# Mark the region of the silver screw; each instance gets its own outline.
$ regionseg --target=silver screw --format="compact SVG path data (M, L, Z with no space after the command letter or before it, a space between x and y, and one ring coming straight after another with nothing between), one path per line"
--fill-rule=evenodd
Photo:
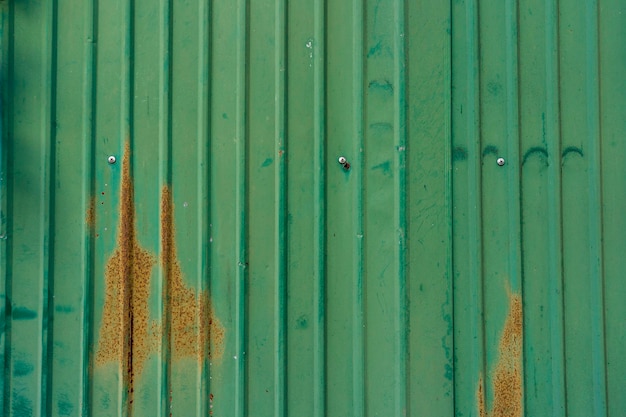
M110 164L114 164L116 161L116 157L112 155L108 157L108 163Z
M499 166L501 166L505 165L505 159L501 157L496 160L498 161L496 161Z
M344 157L342 156L338 158L338 162L342 165L345 165L347 161L348 160Z

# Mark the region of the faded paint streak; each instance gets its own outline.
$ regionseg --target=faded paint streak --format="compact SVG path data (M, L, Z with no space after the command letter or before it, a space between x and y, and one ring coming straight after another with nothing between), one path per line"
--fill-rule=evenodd
M221 357L223 350L224 329L214 316L212 311L209 294L206 290L199 293L185 285L184 278L177 253L173 215L173 207L171 191L168 187L163 187L161 199L161 220L162 240L161 244L162 252L161 262L168 278L168 302L170 311L171 323L170 327L172 358L193 357L202 362L208 353L210 357L217 358Z
M523 417L522 355L523 335L523 312L521 296L516 294L509 294L509 310L499 345L499 355L498 362L493 372L493 387L494 395L492 411L487 414L491 417ZM482 376L479 381L477 397L480 417L487 416L484 399Z
M123 372L128 391L128 401L130 405L133 401L133 388L136 376L140 374L151 349L150 339L154 336L150 333L148 302L150 290L150 280L153 267L156 263L155 257L140 246L136 238L135 221L134 191L130 168L130 144L126 143L122 166L122 175L120 196L119 221L117 240L117 247L107 263L105 273L106 290L102 324L100 328L99 342L96 354L96 364L101 365L112 362L116 362L124 367Z

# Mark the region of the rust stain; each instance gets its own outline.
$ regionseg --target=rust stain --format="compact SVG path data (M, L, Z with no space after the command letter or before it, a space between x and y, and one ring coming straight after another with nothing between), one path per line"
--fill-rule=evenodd
M123 157L117 242L117 246L107 263L105 270L105 298L103 315L95 361L97 366L117 361L123 367L124 379L127 386L129 403L133 403L133 397L135 377L141 372L151 349L150 339L152 335L150 330L148 300L150 289L150 280L153 267L156 263L155 257L140 246L136 238L135 221L134 191L130 168L130 144L126 143Z
M478 388L477 395L477 401L478 405L479 417L487 417L487 411L485 405L485 399L484 390L483 379L482 374L479 378Z
M88 227L91 228L95 226L95 197L92 196L89 201L89 204L86 210L85 217L85 222Z
M206 290L198 293L192 288L186 286L177 253L173 216L173 208L171 192L168 187L163 187L161 199L162 256L161 261L168 277L169 305L171 316L171 342L172 354L173 358L194 357L199 361L203 361L207 352L211 358L220 358L223 352L224 329L214 315L212 309L209 295Z
M498 362L493 372L493 383L494 397L492 411L487 414L485 410L482 378L480 378L478 392L479 415L494 417L523 417L522 355L523 333L523 313L521 296L509 293L509 310L499 345L499 355Z
M130 167L130 146L127 142L123 156L119 211L119 222L115 249L105 267L105 296L102 320L95 357L96 367L114 362L120 367L127 390L127 399L130 413L134 397L134 383L141 373L150 354L161 350L164 329L161 320L150 319L149 302L152 271L157 262L156 257L141 246L137 240L134 197L134 188ZM161 262L167 278L166 291L162 299L169 311L171 319L169 328L173 360L185 357L193 357L202 361L209 357L219 358L223 352L224 329L213 315L208 291L197 292L185 285L175 246L172 200L170 190L164 186L161 201L162 252Z

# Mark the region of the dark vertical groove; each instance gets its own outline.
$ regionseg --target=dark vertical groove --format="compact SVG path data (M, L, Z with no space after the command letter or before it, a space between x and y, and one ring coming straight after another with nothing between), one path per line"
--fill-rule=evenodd
M55 209L56 147L56 100L57 54L57 11L58 5L56 0L51 0L48 4L45 37L42 41L42 51L45 55L44 60L46 64L43 77L42 92L45 96L43 112L44 118L44 124L42 134L43 143L41 148L44 152L43 157L48 160L42 165L43 171L42 185L48 188L42 197L43 203L41 218L43 225L42 236L43 258L44 267L42 279L43 300L42 317L42 351L41 412L50 415L52 403L51 393L53 376L54 302L54 247Z
M448 5L448 34L447 38L448 58L447 67L443 68L446 73L446 86L448 90L448 96L446 101L447 127L445 132L447 136L446 145L445 171L446 179L445 185L446 215L449 221L446 250L446 277L448 281L448 289L450 296L450 325L449 336L451 340L451 349L452 355L448 359L448 364L452 369L451 394L452 413L456 411L457 398L454 379L455 375L454 370L455 363L454 354L456 347L455 343L456 339L454 329L455 310L454 271L454 246L453 242L454 236L454 173L452 159L453 138L452 134L453 124L453 108L452 104L453 96L452 90L453 34L454 23L452 6L451 1ZM411 292L408 290L409 298L409 327L407 331L411 332L410 316ZM409 52L407 63L407 71L410 75L410 67L411 57ZM407 173L411 172L410 160L407 160ZM410 239L407 239L407 250L410 257ZM410 341L409 343L408 367L410 367ZM412 205L409 199L407 206L410 213ZM410 281L410 270L411 262L409 261L408 275ZM408 27L409 16L408 13L406 27ZM410 189L406 192L410 199ZM411 392L410 382L407 391ZM406 119L410 123L411 117ZM411 415L409 409L407 415ZM408 228L412 227L409 222ZM409 372L409 382L411 377Z
M211 264L210 236L211 218L210 198L211 194L210 167L211 162L210 157L211 139L210 134L211 94L211 52L210 48L211 38L210 20L211 16L211 0L202 0L198 1L199 9L199 29L198 108L197 135L198 173L196 178L198 198L198 244L197 275L199 280L198 287L200 292L208 293L208 305L201 314L206 316L200 318L199 322L208 324L210 328L199 331L209 333L203 346L199 346L199 350L207 360L202 361L200 372L202 397L199 411L201 415L211 415L210 405L211 381L210 375L211 359L211 315L212 315L210 270Z
M521 224L520 219L521 161L520 156L521 152L520 129L519 83L520 79L519 56L519 25L518 0L505 0L506 28L505 40L506 46L506 125L507 141L506 145L509 158L512 162L510 172L508 192L508 229L509 251L509 283L513 292L522 291L522 284L520 274L520 250Z
M524 262L525 258L524 249L525 242L524 223L524 194L525 190L523 186L523 163L521 157L523 154L522 125L523 127L522 112L522 80L521 35L520 0L517 0L515 8L517 33L516 34L515 54L517 58L516 77L516 91L517 95L516 99L517 109L516 117L518 122L516 131L517 137L517 157L515 162L518 166L517 172L518 176L517 186L518 188L519 213L518 221L519 233L519 279L520 291L522 302L522 313L523 311L523 306L525 282L524 278L525 274L525 269ZM522 368L525 368L526 358L531 356L527 354L526 343L522 339L521 349L522 361ZM528 410L528 395L522 394L522 404L523 410ZM526 385L527 376L524 372L521 377L522 383L522 391L524 394L527 384ZM526 334L526 327L524 321L522 324L522 335Z
M394 37L394 84L397 88L397 96L394 101L394 144L396 148L396 164L398 171L398 179L394 187L394 202L396 230L398 237L396 259L397 282L396 295L397 320L396 324L397 344L395 377L397 385L396 390L396 415L408 415L407 374L408 341L407 328L407 285L406 262L407 237L406 198L406 156L407 152L406 95L405 40L405 15L404 0L395 0L395 9L396 23Z
M122 92L122 126L124 130L122 138L122 146L124 146L124 140L129 140L131 145L131 150L133 150L133 144L134 140L133 135L133 127L134 123L133 118L134 96L134 35L134 0L126 0L124 14L124 28L123 47ZM133 164L131 162L131 173Z
M589 253L591 288L592 353L593 407L595 416L607 415L606 394L606 345L604 315L604 293L602 237L602 190L601 157L600 96L599 89L600 85L599 22L599 0L589 0L586 5L586 40L587 44L586 71L587 117L588 130L587 135L588 175L589 197L589 234L590 238Z
M8 141L5 136L8 130L5 106L10 96L5 93L5 86L7 85L5 76L7 68L11 61L7 64L7 56L5 48L6 42L5 30L7 17L6 15L9 8L6 4L0 5L0 215L0 265L7 265L7 224L6 215L7 211L6 186L6 166L7 168L6 148ZM2 297L0 300L0 332L2 333L0 339L0 347L3 351L0 360L0 366L2 367L3 373L6 369L8 344L7 339L7 324L9 320L8 314L7 281L8 274L5 267L0 272L0 293ZM8 383L8 377L5 372L0 383L0 412L4 415L9 414L5 412L5 390Z
M85 204L94 204L93 211L98 210L94 203L96 186L96 162L95 158L96 140L95 130L96 122L96 108L97 50L95 46L97 42L97 19L98 5L97 0L90 0L86 5L87 12L85 17L87 42L85 44L84 92L83 103L83 137L85 141L83 151L83 170L88 176L84 181L83 192L86 199ZM82 365L81 386L81 415L87 417L92 415L93 382L93 351L92 347L94 343L94 310L95 260L95 232L97 216L94 212L94 219L87 232L83 248L83 265L84 280L83 285L85 289L82 302L83 316L83 334L81 358Z
M172 184L172 163L171 159L172 135L172 70L171 66L172 52L172 0L161 0L159 29L160 33L160 55L159 82L160 86L159 109L159 182L161 192ZM162 416L170 415L172 397L171 396L172 389L171 382L172 367L171 360L172 355L171 324L172 320L171 311L170 288L169 284L172 271L171 255L163 243L169 239L169 232L163 229L164 226L171 229L171 225L164 225L162 220L160 234L162 258L164 258L160 281L163 300L161 313L162 317L161 359L160 370L161 376ZM167 201L168 206L170 210L172 201ZM167 213L160 213L161 219Z
M276 349L275 366L275 417L283 417L287 416L287 359L286 355L287 349L287 262L288 250L287 219L288 207L287 184L287 162L289 147L287 141L288 136L287 127L286 67L287 63L287 4L286 0L276 0L275 21L275 41L276 47L274 68L275 74L275 153L277 160L275 175L275 186L277 197L275 205L276 245L275 255L277 296L275 310L276 333L275 338Z
M247 310L248 306L247 285L248 250L247 246L248 226L248 192L249 176L247 160L249 152L249 116L248 112L249 100L249 71L248 66L250 53L249 46L250 35L249 28L249 0L238 0L237 7L237 23L238 41L236 55L237 68L236 99L236 159L235 163L236 177L236 200L235 237L237 244L235 256L238 262L236 269L235 292L235 308L236 312L235 327L235 408L234 417L243 417L248 414L247 403L247 370L245 357L247 342Z
M457 393L457 361L456 357L457 347L457 339L454 324L456 318L457 310L462 311L455 306L460 299L456 294L456 285L457 281L456 270L457 251L455 242L456 230L455 224L456 216L455 211L456 195L454 191L455 182L456 182L452 150L455 146L455 140L456 138L454 129L456 118L454 107L457 95L453 92L457 86L455 83L454 60L455 49L457 44L454 42L455 30L457 26L455 8L453 2L449 2L449 25L448 44L450 48L450 61L447 69L449 72L448 86L450 90L449 95L449 118L450 128L448 142L448 156L446 160L449 166L448 177L448 182L446 188L448 192L448 214L450 221L448 253L450 256L449 265L449 278L452 307L451 317L452 319L452 328L451 332L452 336L452 380L450 383L452 387L452 414L455 415L459 407L459 396ZM411 67L411 61L409 58L409 70ZM409 272L412 267L412 262L409 265ZM408 166L410 171L411 165ZM410 239L408 244L411 245Z
M548 142L549 165L548 170L548 222L549 256L551 260L548 273L549 281L549 296L550 342L552 352L560 357L552 361L552 378L562 378L553 385L552 394L552 409L553 415L566 415L565 388L564 370L565 366L563 312L562 225L562 186L560 167L561 144L562 138L560 118L560 87L559 32L560 28L559 19L558 0L551 0L545 4L550 7L546 12L545 24L546 30L546 92L547 96L546 105L546 135L555 139Z
M123 33L122 40L121 97L120 146L125 147L128 141L130 151L129 160L129 170L131 178L133 174L134 143L133 132L133 109L134 99L133 54L133 44L134 28L133 24L134 0L125 0L123 4L122 19L122 27ZM123 358L127 358L127 366L124 372L121 389L125 394L125 410L127 417L132 417L134 410L134 392L135 374L133 364L134 357L133 348L134 321L133 312L133 284L132 279L125 283L126 299L129 301L124 303L124 316L128 321L127 327L129 333L124 336L128 339L124 345ZM132 277L132 257L124 267L126 275ZM134 199L134 194L131 190L130 198ZM135 233L131 229L129 233Z
M3 376L3 415L10 415L10 401L12 378L10 365L11 361L12 331L11 302L12 298L13 264L13 240L12 236L13 226L13 206L10 202L14 201L13 196L14 183L13 168L13 141L9 139L13 136L14 118L12 112L11 117L7 117L6 130L7 138L1 137L3 149L3 164L5 171L0 173L1 186L6 188L6 201L0 202L6 205L6 226L3 245L6 263L4 274L5 298L6 307L4 311L5 325ZM7 98L3 103L9 103L12 107L14 100L13 89L14 79L14 2L8 2L8 5L2 5L8 12L8 34L7 73L6 94L1 98ZM0 45L4 45L5 40L1 38ZM2 61L1 68L5 65ZM4 81L0 77L0 82ZM4 113L0 117L5 117Z
M563 199L563 179L561 169L562 165L561 154L561 150L563 146L563 130L562 119L564 102L561 96L562 87L561 86L562 75L561 66L561 28L559 23L557 30L557 38L556 43L557 47L558 93L558 126L559 142L558 155L555 156L555 164L558 160L557 170L559 184L559 205L558 209L560 214L558 230L560 240L558 249L561 255L559 260L561 293L559 298L560 306L560 315L562 319L562 326L560 334L560 343L562 347L562 352L561 364L563 371L563 391L564 411L565 417L569 415L568 387L567 380L568 369L567 368L567 357L568 347L566 341L566 329L565 290L565 278L564 273L565 269L564 244L563 238L564 234L564 227L563 214L564 210ZM560 0L556 0L556 15L561 16L560 5Z
M327 239L326 232L326 114L326 74L326 0L314 0L314 39L319 46L318 53L314 55L314 103L313 107L314 131L314 154L313 158L314 170L313 185L315 194L313 211L314 223L314 240L313 244L314 274L313 307L314 315L313 332L314 336L313 347L313 378L314 382L313 393L313 417L322 417L326 416L326 308L326 281L327 269L325 252Z
M481 375L486 378L485 332L483 331L484 293L484 254L482 250L482 218L483 214L481 192L482 187L481 124L480 95L480 48L479 17L477 0L469 0L466 7L466 32L467 42L465 46L467 54L467 113L466 120L468 135L467 141L468 151L468 179L467 189L470 202L468 210L469 272L471 283L470 288L477 288L477 293L469 294L472 315L470 332L475 338L471 354L475 361L472 365L471 375ZM483 389L482 396L486 395Z
M365 315L364 309L366 262L364 258L364 222L365 210L364 206L365 192L365 171L364 150L365 146L364 133L365 108L364 101L364 80L366 68L365 53L366 26L365 5L366 0L353 0L353 7L353 91L353 135L357 148L354 155L358 155L359 173L357 177L354 228L358 232L355 244L354 287L353 297L354 301L353 308L354 321L352 338L353 372L352 378L353 398L353 416L358 417L363 416L366 411L366 373L365 368L366 354L366 344L364 327Z
M587 136L587 152L589 156L589 222L591 281L591 288L592 300L591 304L592 328L593 397L595 415L599 416L608 414L607 402L606 341L604 310L604 282L602 236L602 164L601 160L602 150L601 108L600 91L601 84L600 75L600 33L599 29L600 9L599 0L587 2L586 18L587 34L587 91L588 97L587 102L590 107L587 113L589 130Z
M604 194L602 160L603 150L602 139L603 141L602 108L602 56L601 39L602 35L601 30L601 8L600 4L601 0L597 0L596 7L596 27L597 75L598 107L598 147L596 160L598 165L599 197L597 208L600 217L599 226L600 240L599 244L600 256L600 266L601 288L600 295L602 300L600 304L602 325L601 327L603 344L602 348L603 360L605 409L608 416L611 409L609 402L610 398L609 393L608 364L606 317L606 283L604 273L606 262L604 247L604 203L603 192Z

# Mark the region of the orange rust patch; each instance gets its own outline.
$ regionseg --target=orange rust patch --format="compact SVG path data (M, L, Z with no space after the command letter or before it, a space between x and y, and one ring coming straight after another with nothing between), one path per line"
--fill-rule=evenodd
M499 345L499 354L498 363L493 372L493 381L494 397L492 410L488 415L492 417L522 417L523 411L522 359L523 327L523 313L521 296L514 294L509 294L509 311ZM479 406L479 415L482 417L487 415L484 405L483 385L481 377L479 384L478 402Z
M485 405L485 401L484 388L482 374L479 378L478 388L477 395L478 411L479 417L487 417L487 413Z
M199 361L203 361L207 351L210 357L217 358L221 357L223 350L224 329L214 316L212 311L209 294L206 290L198 293L193 289L185 286L184 279L177 253L173 217L173 208L171 192L168 187L163 187L161 199L162 256L161 260L168 279L168 294L171 322L170 333L171 331L172 354L173 358L194 357Z
M163 337L162 321L150 319L148 303L152 270L157 261L153 255L139 245L136 235L134 189L130 168L130 147L127 142L123 156L117 246L107 263L105 271L105 297L102 321L95 358L96 366L114 362L120 366L127 391L128 407L134 401L134 383L143 370L146 360L151 353L160 351ZM194 357L201 361L208 357L220 357L223 351L224 329L213 316L208 291L197 293L184 285L182 272L177 256L174 235L171 194L168 188L164 187L161 201L162 253L161 261L167 278L166 291L163 299L171 319L169 330L171 338L172 358Z
M151 349L148 301L152 269L156 262L156 258L140 246L136 238L135 223L134 191L130 168L130 144L126 143L122 166L122 175L120 195L119 223L117 238L117 247L107 263L105 271L105 282L106 286L104 308L98 347L96 353L96 364L101 365L112 362L116 362L123 366L124 380L127 386L129 403L133 402L134 383L136 375L140 374Z
M520 295L510 294L510 301L509 312L499 346L499 360L494 373L494 400L492 416L503 417L520 417L524 414L522 401L523 395L522 376L521 372L523 332L523 318L522 303Z
M87 226L91 228L91 227L95 226L95 197L92 196L89 201L89 204L86 210L85 217L85 222Z

